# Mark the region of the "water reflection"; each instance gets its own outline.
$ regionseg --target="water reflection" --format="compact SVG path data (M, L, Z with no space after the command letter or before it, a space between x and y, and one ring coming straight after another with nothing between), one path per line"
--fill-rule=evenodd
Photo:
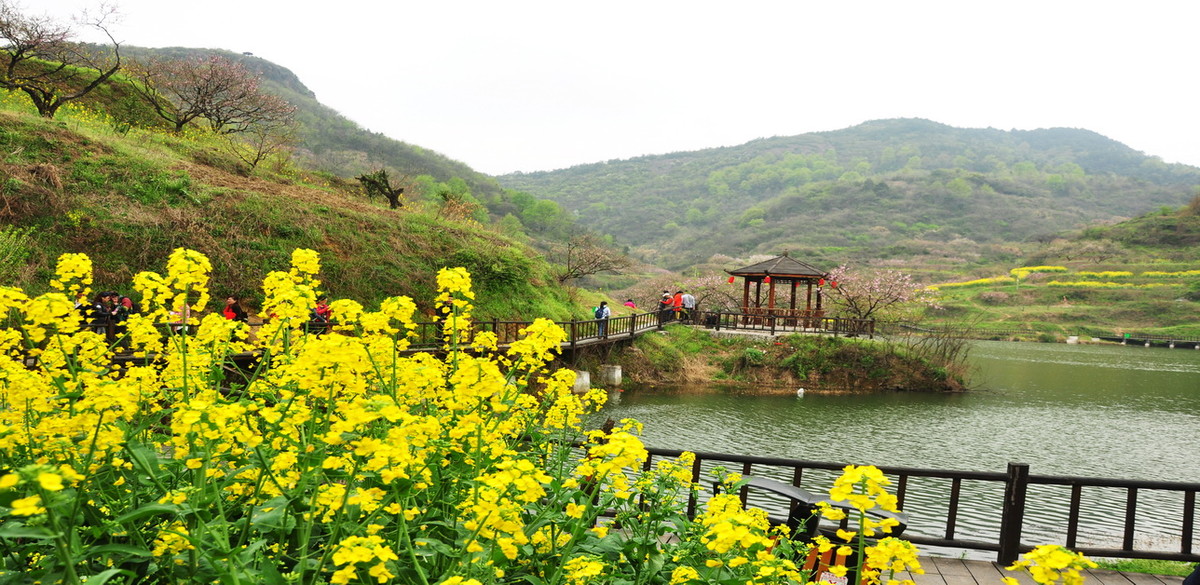
M681 391L626 392L602 416L635 418L646 424L644 439L651 446L747 454L767 454L801 459L1002 472L1009 461L1029 463L1033 473L1187 481L1200 476L1200 350L980 342L972 352L975 391L953 395L902 393L863 396L807 394L803 397L741 395L715 389L691 388Z
M1200 351L1136 347L1084 346L980 342L972 350L974 391L956 395L901 393L865 396L807 394L803 397L740 395L714 389L625 393L600 416L634 418L645 423L644 441L656 447L878 465L980 471L1003 471L1009 462L1028 463L1033 474L1200 482ZM1123 510L1125 494L1122 490L1099 491L1084 511L1079 544L1116 545L1121 535L1113 526L1115 510ZM959 535L995 535L981 510L992 509L1001 494L994 484L964 482ZM947 498L945 486L924 490L912 485L908 506L915 532L937 537L918 518L944 516ZM1026 524L1027 542L1060 532L1067 522L1060 512L1032 508ZM1161 532L1162 518L1146 517L1138 519L1138 539L1178 538ZM1163 506L1156 514L1178 514L1179 504L1165 501L1155 507L1157 495L1148 491L1139 501L1144 511ZM1032 497L1064 503L1067 492L1039 487ZM819 476L813 476L804 486L818 492L828 488Z

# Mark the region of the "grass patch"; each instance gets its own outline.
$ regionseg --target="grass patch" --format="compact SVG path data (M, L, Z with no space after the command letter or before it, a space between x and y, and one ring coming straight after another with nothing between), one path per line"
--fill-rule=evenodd
M1101 569L1111 570L1134 573L1140 573L1160 575L1186 576L1192 573L1198 565L1188 562L1164 560L1134 559L1093 559Z

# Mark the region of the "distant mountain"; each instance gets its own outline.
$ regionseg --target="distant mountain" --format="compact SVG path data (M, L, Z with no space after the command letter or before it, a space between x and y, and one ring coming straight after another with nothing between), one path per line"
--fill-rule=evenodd
M1041 238L1101 221L1116 221L1164 206L1178 207L1192 198L1200 181L1200 168L1167 163L1088 130L1059 128L1028 131L956 128L923 119L894 119L869 122L843 130L755 140L742 145L584 165L556 171L499 176L502 186L556 201L577 213L580 223L609 234L647 262L684 269L718 254L736 256L792 250L819 261L836 262L851 258L881 258L910 255L932 242L973 248Z

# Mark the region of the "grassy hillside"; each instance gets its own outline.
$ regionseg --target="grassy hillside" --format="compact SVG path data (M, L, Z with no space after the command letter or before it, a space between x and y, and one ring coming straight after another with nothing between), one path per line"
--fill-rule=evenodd
M419 209L388 210L381 201L366 201L355 186L328 175L307 173L287 164L249 178L237 172L238 166L213 143L142 129L114 128L111 117L91 109L71 108L52 121L28 113L13 95L0 95L0 223L31 230L27 261L3 279L34 291L44 290L60 252L85 252L92 256L96 271L96 289L128 290L129 279L140 270L163 270L168 252L180 246L198 249L213 259L213 293L254 296L266 271L286 268L291 249L309 247L322 253L324 287L332 296L369 302L402 293L420 300L432 299L438 267L463 264L472 272L480 298L478 314L483 317L545 316L565 319L574 311L565 294L548 276L549 266L526 246L471 221L453 221Z
M924 120L880 120L840 131L761 139L740 146L605 162L549 172L500 176L503 186L556 200L579 213L581 222L609 234L649 262L681 270L717 254L740 256L789 250L817 263L835 264L848 260L891 258L905 263L919 257L950 257L957 266L1013 257L1007 244L1045 238L1100 221L1119 221L1163 206L1176 207L1191 199L1200 180L1200 168L1167 164L1090 131L1067 129L1011 131L954 128Z
M426 175L443 182L456 178L464 180L476 196L482 199L499 194L502 189L494 179L442 154L394 139L365 129L319 101L317 96L288 68L259 57L217 49L202 49L178 47L161 48L123 47L123 51L130 59L185 59L218 56L237 62L262 75L263 89L282 97L298 109L297 118L301 127L301 147L296 153L297 159L304 167L344 177L352 177L386 167L393 176L411 178Z
M1190 205L1175 211L1157 212L1109 226L1095 226L1073 236L1056 239L1037 248L1020 265L1010 270L996 270L977 279L956 278L939 283L942 310L928 313L936 323L972 323L981 328L1016 329L1043 332L1048 340L1069 335L1108 336L1134 332L1200 339L1200 323L1195 319L1200 306L1200 203L1199 196Z

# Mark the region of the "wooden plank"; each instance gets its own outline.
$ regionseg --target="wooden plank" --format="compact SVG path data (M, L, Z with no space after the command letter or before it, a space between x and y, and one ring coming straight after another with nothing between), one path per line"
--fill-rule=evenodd
M917 585L947 585L945 580L942 575L934 570L926 569L926 573L915 575L907 572L897 573L894 578L897 580L911 580Z
M995 563L988 561L965 561L965 565L977 583L986 585L991 584L998 584L1002 583L1001 579L1008 573Z
M937 572L945 576L970 576L970 572L967 568L964 560L942 557L928 557L931 566L936 567ZM927 567L926 572L930 571Z
M1085 572L1085 583L1093 585L1131 585L1131 580L1122 573L1118 571L1106 570L1092 569Z
M1021 571L1009 571L1005 569L1005 565L1000 564L996 564L998 570L1002 573L1001 577L1011 577L1022 585L1038 585L1027 572Z
M1134 585L1178 585L1182 583L1184 577L1172 576L1165 576L1135 573L1122 573Z

